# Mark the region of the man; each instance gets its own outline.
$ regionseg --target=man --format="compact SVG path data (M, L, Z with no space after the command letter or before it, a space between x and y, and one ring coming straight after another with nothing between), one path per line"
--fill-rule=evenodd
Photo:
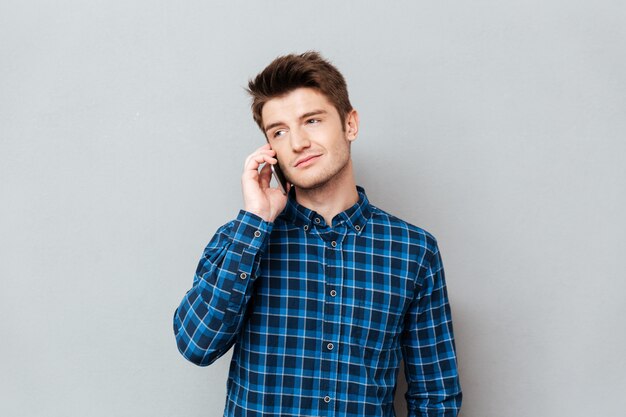
M315 52L279 57L249 83L254 119L264 133L268 142L246 158L242 180L244 207L235 219L220 228L207 246L195 274L193 285L174 314L174 329L179 350L189 361L202 366L209 365L235 345L228 380L225 416L394 416L393 403L399 364L404 359L408 389L406 396L410 416L457 416L461 400L451 319L441 259L435 238L426 231L398 219L370 204L364 190L355 184L350 148L358 133L359 117L349 102L346 83L337 69ZM287 197L279 189L270 187L270 165L278 163L291 186Z

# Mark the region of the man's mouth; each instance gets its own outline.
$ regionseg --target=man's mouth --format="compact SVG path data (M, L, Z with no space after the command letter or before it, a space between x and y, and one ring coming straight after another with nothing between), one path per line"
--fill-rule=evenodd
M307 166L310 165L315 162L320 155L318 154L314 154L316 155L309 155L301 158L297 160L294 166L294 167L298 168L302 168Z

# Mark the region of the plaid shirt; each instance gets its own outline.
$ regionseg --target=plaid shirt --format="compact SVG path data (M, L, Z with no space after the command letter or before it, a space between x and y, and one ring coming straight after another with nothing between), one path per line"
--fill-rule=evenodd
M394 393L400 360L404 359L408 389L406 396L410 416L456 416L462 404L451 319L441 259L435 238L427 232L394 217L370 204L363 189L359 187L359 202L335 217L331 227L316 213L298 204L291 193L285 211L271 224L248 212L241 211L236 219L221 227L207 246L197 268L192 288L187 292L174 315L174 330L179 350L189 361L202 366L209 365L235 345L227 385L225 416L393 416Z

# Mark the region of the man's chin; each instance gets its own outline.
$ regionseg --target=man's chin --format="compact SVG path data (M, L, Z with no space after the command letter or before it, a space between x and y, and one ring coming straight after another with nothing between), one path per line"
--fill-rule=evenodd
M321 188L326 185L329 181L322 181L318 182L292 182L292 184L295 188L297 190L307 191L314 190Z
M314 190L322 188L328 184L332 178L332 177L328 178L312 178L304 179L300 178L294 181L290 180L289 181L294 187L295 185L296 190L304 190L302 191Z
M336 180L338 181L347 165L345 165L336 172L323 171L316 174L319 174L315 176L301 176L292 180L290 174L288 177L288 181L295 186L297 190L309 191L318 190L329 186Z

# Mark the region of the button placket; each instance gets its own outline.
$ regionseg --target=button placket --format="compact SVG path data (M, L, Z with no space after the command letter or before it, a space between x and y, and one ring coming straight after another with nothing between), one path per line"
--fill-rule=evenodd
M324 257L323 261L324 279L326 287L326 294L324 301L324 317L321 349L326 355L322 355L321 368L321 379L320 388L321 392L330 394L322 398L325 403L331 402L331 397L337 390L338 373L341 369L340 357L338 356L342 322L346 321L341 317L342 306L338 295L342 285L344 260L341 246L347 231L345 224L341 223L332 228L327 226L323 229L317 229L320 237L324 242Z

